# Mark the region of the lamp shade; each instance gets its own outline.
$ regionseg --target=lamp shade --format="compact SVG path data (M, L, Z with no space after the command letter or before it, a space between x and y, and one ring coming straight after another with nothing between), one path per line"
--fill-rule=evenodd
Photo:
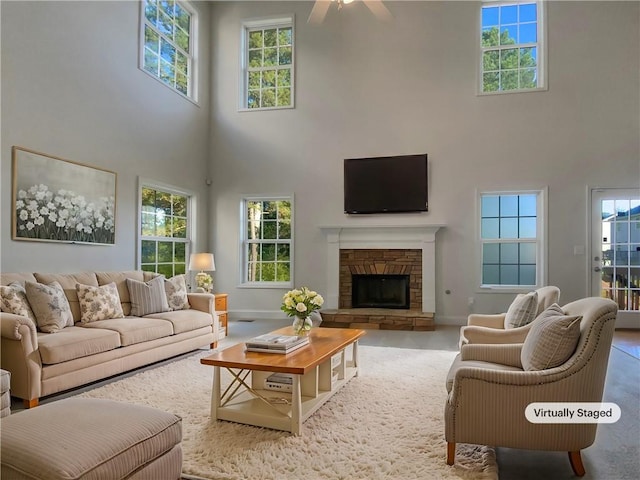
M215 271L215 265L214 258L213 254L209 253L198 253L190 255L189 268L190 271Z

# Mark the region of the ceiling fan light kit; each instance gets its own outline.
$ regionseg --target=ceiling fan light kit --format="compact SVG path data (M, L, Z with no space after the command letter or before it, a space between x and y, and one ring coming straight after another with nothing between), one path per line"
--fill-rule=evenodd
M342 10L343 6L354 2L354 0L316 0L309 16L307 22L315 25L322 23L325 18L329 8L333 2L337 5L338 10ZM384 4L382 0L361 0L375 16L379 20L384 21L388 21L393 18L390 12Z

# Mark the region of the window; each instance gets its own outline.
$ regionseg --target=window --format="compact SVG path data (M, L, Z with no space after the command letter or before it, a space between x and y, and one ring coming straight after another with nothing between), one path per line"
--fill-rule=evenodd
M242 94L241 101L241 109L291 108L294 104L294 49L293 16L285 18L243 22L243 40L241 64L242 68L241 77L243 83L240 90Z
M196 97L195 80L195 54L196 12L185 2L180 2L172 0L142 0L141 5L141 48L140 63L143 70L176 91L195 101Z
M480 193L481 288L512 287L516 289L529 289L541 286L545 284L543 262L545 248L543 214L546 195L544 191L534 191L530 192L494 192Z
M517 2L492 2L483 2L481 9L480 43L481 47L480 72L480 93L498 93L524 91L545 88L543 40L544 36L543 23L543 1Z
M148 183L142 183L140 191L140 239L139 266L141 270L155 272L162 274L169 278L175 275L186 273L186 267L189 256L189 247L191 239L190 216L191 195L168 187L161 187Z
M277 198L246 198L243 202L243 230L243 284L271 286L292 286L293 246L293 206L291 197L279 197Z

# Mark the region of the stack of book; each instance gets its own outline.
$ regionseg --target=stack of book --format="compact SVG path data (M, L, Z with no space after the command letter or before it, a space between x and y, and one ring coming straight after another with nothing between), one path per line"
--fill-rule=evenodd
M246 351L273 353L285 354L309 344L309 337L303 337L272 334L265 334L254 338L246 342Z

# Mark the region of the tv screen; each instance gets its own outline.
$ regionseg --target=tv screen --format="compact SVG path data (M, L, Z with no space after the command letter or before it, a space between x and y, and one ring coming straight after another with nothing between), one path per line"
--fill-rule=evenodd
M410 212L428 212L427 182L427 154L349 159L344 159L344 211L348 214L391 213Z

